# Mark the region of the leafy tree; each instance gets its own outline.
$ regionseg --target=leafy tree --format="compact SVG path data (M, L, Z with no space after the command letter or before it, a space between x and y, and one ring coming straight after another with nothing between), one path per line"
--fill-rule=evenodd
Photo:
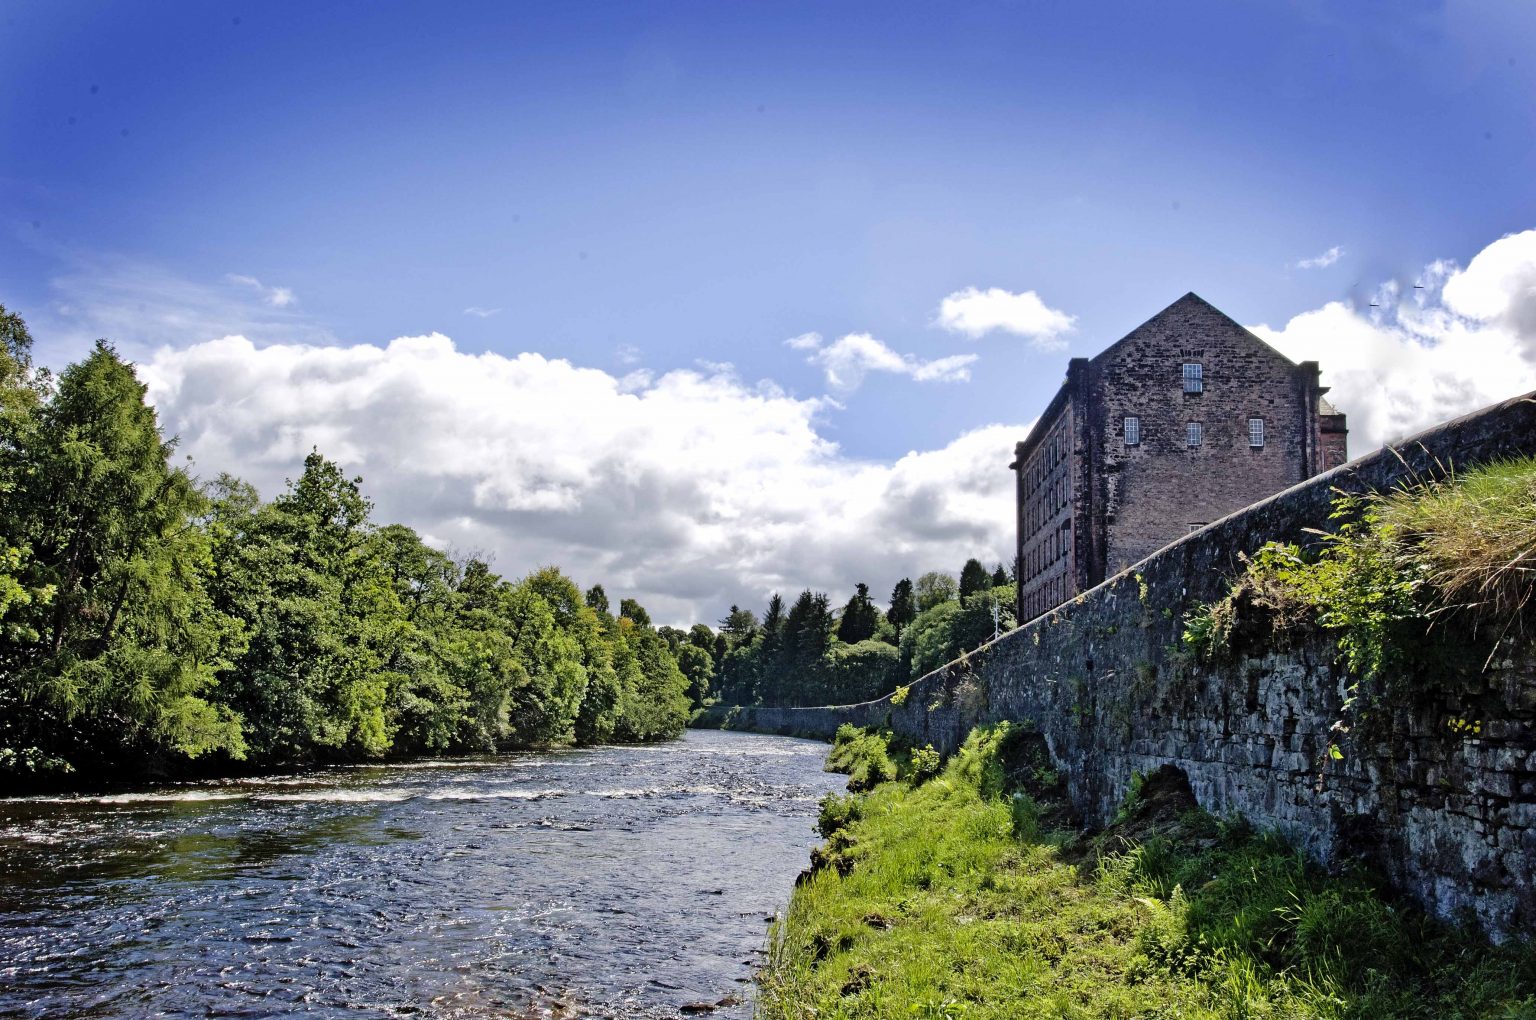
M837 636L840 641L849 644L855 644L873 637L877 631L880 620L879 610L870 598L868 584L858 583L854 594L844 608L838 627Z
M1002 587L1012 582L1007 571L1000 561L995 567L991 579L993 588Z
M827 652L827 702L845 704L872 700L891 692L905 680L898 650L890 644L874 640L867 640L852 644L836 644Z
M702 706L709 694L714 671L713 659L708 651L692 644L684 644L678 649L676 660L678 668L688 682L687 692L691 704L695 707Z
M202 580L211 551L195 521L205 502L185 472L169 466L172 444L165 442L132 369L104 341L82 362L68 369L18 446L8 450L3 516L13 535L5 550L10 595L0 658L5 667L0 696L6 718L0 738L12 752L65 767L89 763L102 767L163 753L191 758L219 750L239 758L245 751L239 717L207 700L217 672L239 645L239 625L215 607ZM7 357L14 361L19 327L7 322Z
M991 576L977 558L972 558L967 560L962 569L959 581L959 597L963 599L978 592L986 590L992 586Z
M957 601L950 600L941 602L920 614L902 635L900 646L901 660L906 663L908 676L913 679L920 677L952 660L955 656L955 625L963 606Z
M639 627L646 628L651 626L651 620L648 613L634 598L623 598L620 604L620 616L629 619Z
M608 597L602 585L598 584L590 588L585 595L586 604L600 614L608 614L610 610L610 605Z
M687 721L689 701L686 693L688 682L667 650L665 643L652 628L635 625L631 617L619 619L615 661L621 678L620 716L616 729L619 740L650 741L674 738L682 733Z
M732 605L726 618L720 621L721 634L727 637L733 647L751 640L759 628L758 619L752 611L743 609L736 605Z
M958 596L958 588L955 578L942 572L928 572L918 578L914 590L916 606L919 613L925 612L943 603L955 600Z
M891 595L889 609L886 615L887 621L891 623L899 640L902 629L914 620L918 612L912 580L903 577L894 587Z

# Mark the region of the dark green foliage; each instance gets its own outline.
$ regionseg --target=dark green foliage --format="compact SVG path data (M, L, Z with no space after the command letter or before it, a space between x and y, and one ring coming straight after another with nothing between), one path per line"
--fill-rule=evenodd
M972 558L967 560L963 567L960 575L958 592L961 599L988 589L992 586L992 578L978 559Z
M164 441L131 368L103 343L85 361L67 370L46 403L14 408L30 420L7 455L6 490L0 494L0 514L9 530L6 561L14 565L0 647L0 743L17 755L82 768L121 767L140 758L167 754L194 757L219 750L239 757L245 750L237 717L209 699L215 675L240 644L240 624L216 608L202 579L211 556L207 538L192 522L206 504L186 473L168 465L172 446Z
M855 644L875 636L880 622L880 613L870 597L868 584L858 583L854 594L844 608L837 630L837 639L847 644Z
M602 585L598 584L589 589L585 594L585 603L597 613L607 615L611 609L608 597Z
M836 644L826 653L825 669L826 696L840 703L855 703L876 699L893 691L904 678L899 653L896 647L881 641L866 640L854 645Z
M629 619L637 625L643 627L651 627L651 620L648 613L634 598L623 598L620 604L620 617Z
M906 577L897 582L892 591L887 618L894 628L898 640L904 627L911 623L916 618L917 608L912 581Z
M992 587L1000 587L1012 583L1007 571L1001 563L997 563L991 577Z
M942 573L925 574L916 584L905 578L893 588L890 612L882 614L861 582L835 622L825 594L804 590L787 610L780 595L772 595L760 627L751 613L733 605L716 643L716 678L713 687L721 702L729 704L808 705L856 703L884 697L909 679L926 673L993 639L994 627L1005 630L1013 628L1014 587L992 585L990 575L974 560L981 588L961 599L955 579Z
M675 656L678 668L686 679L688 684L687 691L692 707L702 707L709 695L711 681L713 677L713 661L709 651L692 644L684 644L677 651Z
M508 584L479 560L457 563L401 525L376 526L359 482L316 451L306 457L303 473L269 504L248 485L225 475L203 489L170 462L171 452L132 369L104 342L54 384L30 365L30 339L21 320L0 309L0 698L0 774L24 783L76 770L83 780L176 774L197 758L271 764L617 739L658 740L682 731L688 686L666 641L649 628L643 609L625 600L626 620L612 619L601 585L582 593L553 567ZM712 634L679 633L697 691L707 691Z

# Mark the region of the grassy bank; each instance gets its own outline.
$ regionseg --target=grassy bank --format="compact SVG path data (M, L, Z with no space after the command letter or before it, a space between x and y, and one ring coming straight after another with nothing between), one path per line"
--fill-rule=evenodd
M827 841L774 933L769 965L761 976L761 1018L941 1017L1288 1018L1295 1017L1536 1018L1536 956L1529 947L1492 948L1476 937L1435 924L1361 878L1324 876L1281 840L1199 813L1177 773L1150 777L1113 827L1091 839L1075 832L1037 737L1007 724L977 731L940 773L922 781L923 754L891 754L877 735L844 732L833 761L871 782L866 792L827 799L820 822Z

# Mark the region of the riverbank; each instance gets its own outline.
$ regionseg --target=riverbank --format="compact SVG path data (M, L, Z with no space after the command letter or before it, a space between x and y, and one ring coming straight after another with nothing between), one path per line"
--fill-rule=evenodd
M1280 839L1199 812L1177 773L1156 774L1143 783L1112 826L1091 838L1074 827L1057 777L1032 733L1005 724L976 731L941 772L922 782L932 763L889 749L881 738L844 731L834 755L869 784L867 792L827 799L820 817L826 844L813 854L814 870L796 889L785 919L774 931L769 964L760 977L760 1017L1312 1017L1409 1018L1536 1017L1536 953L1530 945L1495 948L1473 933L1438 924L1390 895L1367 875L1326 876Z

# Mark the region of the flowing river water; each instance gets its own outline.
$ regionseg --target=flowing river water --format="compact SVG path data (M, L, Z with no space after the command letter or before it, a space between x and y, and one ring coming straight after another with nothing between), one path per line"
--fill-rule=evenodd
M682 1008L721 1003L710 1016L750 1017L751 977L766 945L767 919L782 909L811 846L818 799L842 781L820 771L827 745L778 737L691 730L677 743L359 767L96 796L0 798L0 1017L266 1017L296 1014L355 1017L678 1017Z

